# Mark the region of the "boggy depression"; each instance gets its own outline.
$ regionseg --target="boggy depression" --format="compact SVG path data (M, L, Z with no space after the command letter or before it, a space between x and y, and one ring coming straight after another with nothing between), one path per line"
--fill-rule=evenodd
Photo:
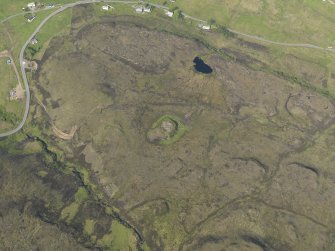
M331 227L335 220L333 212L335 192L329 160L321 155L332 155L328 137L334 138L333 129L335 109L331 101L322 96L303 89L266 72L253 70L242 64L223 58L195 40L175 35L170 32L153 29L148 22L140 18L119 17L102 22L94 23L73 31L70 35L54 38L38 72L35 76L37 88L48 94L43 101L54 124L62 130L67 130L76 125L78 129L72 140L65 142L55 138L55 142L63 149L65 155L87 167L110 201L120 209L120 214L126 217L140 232L147 246L153 250L216 250L224 248L231 250L321 250L331 247ZM164 116L174 117L185 129L179 138L166 145L154 144L148 141L147 132ZM206 55L206 62L213 70L213 74L202 74L194 71L194 58L200 55ZM314 144L306 148L312 137L325 134ZM320 158L314 158L311 152L320 153ZM163 134L168 124L160 128Z

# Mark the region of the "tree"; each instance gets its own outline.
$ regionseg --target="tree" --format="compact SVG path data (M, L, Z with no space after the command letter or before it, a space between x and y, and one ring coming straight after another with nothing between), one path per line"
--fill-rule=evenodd
M13 125L15 125L19 119L17 117L15 114L16 113L9 112L8 113L3 105L0 105L0 121L5 121L11 123Z
M177 13L178 18L183 19L184 19L184 15L182 11L182 10L179 9Z
M216 24L216 20L213 18L211 18L208 22L211 28L214 24Z
M217 21L213 18L212 17L209 21L210 26L211 25L214 25L216 22Z
M218 30L226 37L235 37L236 35L227 28L223 26L219 25L218 26Z
M25 52L25 57L29 59L30 60L32 60L37 53L41 50L42 46L43 45L38 44L36 45L28 46Z
M23 16L27 19L28 19L32 17L33 17L32 13L27 13Z

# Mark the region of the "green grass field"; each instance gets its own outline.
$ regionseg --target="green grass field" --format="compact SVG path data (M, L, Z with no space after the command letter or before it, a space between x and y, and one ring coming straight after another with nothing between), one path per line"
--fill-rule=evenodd
M49 22L46 23L46 24L37 35L36 37L37 37L38 42L37 46L42 46L41 50L40 51L34 58L41 59L46 49L51 38L52 38L56 35L59 35L68 32L70 28L71 23L72 9L69 9L65 11L56 16L52 17Z
M36 18L32 23L28 23L24 16L18 16L1 25L0 26L0 33L3 38L0 42L0 51L5 50L11 51L18 69L19 67L18 57L22 46L39 24L52 10L42 12L38 13ZM14 113L20 120L24 109L24 102L20 101L9 101L9 91L17 85L17 80L14 72L11 66L7 66L5 58L1 58L0 67L1 80L0 95L0 104L4 107L7 112ZM42 56L47 46L50 39L56 35L60 34L62 32L66 32L70 26L72 9L69 9L52 18L41 30L37 35L38 43L36 46L41 47L40 53L36 54L35 58ZM0 126L0 130L7 130L14 126L9 123L3 123ZM12 6L12 3L8 1L8 6ZM15 8L8 8L11 9Z
M113 221L111 229L111 233L107 234L101 239L98 240L98 242L99 246L104 247L106 251L107 250L113 251L114 250L136 250L136 240L132 234L130 229L126 228L125 226L120 223L116 221Z
M175 3L186 13L204 20L208 20L213 17L218 23L245 33L247 33L278 41L300 43L314 43L321 46L330 46L334 44L335 36L333 24L335 20L334 15L335 6L327 2L311 0L300 1L296 0L291 1L259 0L244 1L238 0L225 1L221 0L209 0L205 1L197 0L180 0Z
M9 91L15 87L17 85L17 81L15 73L11 65L7 65L6 62L7 58L0 58L0 71L1 81L0 98L0 105L7 105L8 103L9 95Z
M1 20L9 16L22 12L22 8L24 8L26 7L28 3L32 2L34 1L24 0L14 0L16 1L10 0L0 0L0 20ZM37 1L37 3L42 4L61 4L73 2L72 0L55 0L51 1L41 0L42 1Z
M15 72L12 66L6 64L6 58L0 58L0 74L1 78L0 99L0 110L3 112L7 112L10 117L16 116L15 121L9 122L5 115L0 112L0 129L5 129L7 130L17 123L19 118L21 118L23 110L23 102L18 100L16 101L9 101L9 94L10 90L14 88L18 84Z
M177 6L185 12L190 15L204 20L215 19L218 23L243 32L261 36L270 39L287 42L306 43L315 43L322 46L332 46L335 40L335 36L333 24L335 18L333 14L335 6L326 1L305 0L301 1L295 0L286 2L271 0L252 0L248 1L234 0L229 1L217 0L209 0L205 1L197 0L177 0L175 4L168 1L154 0L149 2L161 4L165 2L169 6ZM16 1L4 0L0 0L0 19L4 18L22 11L22 8L26 6L27 1L20 0ZM70 0L56 0L51 3L59 4L74 2ZM44 0L38 3L46 4L50 2Z

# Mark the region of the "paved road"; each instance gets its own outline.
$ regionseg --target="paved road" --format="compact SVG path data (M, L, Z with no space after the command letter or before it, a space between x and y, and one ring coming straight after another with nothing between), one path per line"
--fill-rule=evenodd
M24 52L30 42L33 38L40 30L50 18L69 8L82 4L94 3L103 2L114 3L135 4L140 3L136 1L108 0L85 0L67 4L65 4L49 15L43 20L31 35L22 48L19 56L21 71L26 92L26 99L25 110L23 118L20 124L14 129L4 133L0 133L0 138L9 136L21 130L25 123L27 119L29 111L30 101L30 92L29 85L24 66L23 62L24 60ZM227 29L231 32L237 35L244 36L256 40L263 42L282 46L310 48L314 49L325 50L335 52L335 49L328 49L320 47L315 45L309 44L299 44L278 42L269 40L253 35L246 34L232 29ZM167 10L168 8L165 6L144 1L140 1L144 4L149 4L158 8ZM10 19L20 15L24 15L26 13L19 13L8 17L0 21L0 23L4 23ZM184 13L183 14L185 17L199 22L207 23L206 21L192 17ZM48 10L47 8L35 12Z
M27 40L23 46L20 52L19 58L21 71L24 85L25 87L26 92L25 109L23 117L21 122L16 128L4 133L0 133L0 138L9 136L16 133L17 132L22 129L27 119L29 113L30 99L31 99L30 92L29 83L26 74L23 62L24 62L24 52L30 42L33 38L40 30L46 23L46 22L54 16L67 9L82 4L102 2L119 3L123 3L128 4L139 3L136 1L121 1L113 0L109 1L99 0L86 0L82 1L77 2L64 5L59 8L46 17L39 25ZM12 17L16 16L18 15L14 15Z
M22 12L9 16L4 19L0 21L0 25L2 23L4 23L9 20L15 17L24 15L28 13L31 13L29 12L23 11L25 12ZM36 13L44 11L51 10L56 7L61 5L59 4L56 5L52 8L45 7L45 8L33 11L30 12L32 13Z
M255 40L266 43L271 44L289 47L299 47L311 49L315 49L327 51L335 52L335 49L329 48L324 48L316 45L310 44L289 43L273 41L263 38L259 36L243 33L233 29L227 28L227 30L234 34L241 36L242 36ZM195 18L184 13L183 12L184 17L202 23L207 23L207 21L201 19Z
M266 39L263 38L258 36L247 34L231 29L228 28L227 30L237 35L238 35L250 38L254 40L256 40L267 43L277 45L289 47L300 47L305 48L322 50L327 51L335 52L335 49L325 48L311 44L300 44L292 43L278 42Z

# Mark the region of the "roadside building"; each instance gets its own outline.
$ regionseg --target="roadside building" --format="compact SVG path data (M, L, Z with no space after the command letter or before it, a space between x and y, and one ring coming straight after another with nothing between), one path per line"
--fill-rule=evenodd
M151 11L151 7L149 7L139 6L135 8L135 12L141 14L146 13L150 13Z
M144 13L150 13L151 11L151 7L144 7L143 10Z
M10 101L15 100L22 100L24 97L24 90L21 85L17 85L16 87L11 90L10 89L9 96Z
M31 41L29 42L33 45L38 43L38 39L37 41L36 37L33 37Z
M6 64L9 65L13 62L12 61L10 58L6 60Z
M37 17L33 15L34 16L29 16L27 19L28 22L30 23Z
M169 17L173 17L174 13L170 11L165 11L165 14Z
M102 11L103 10L107 11L113 8L112 6L108 5L103 5L102 7Z
M36 3L34 2L30 2L32 3L28 3L27 6L30 10L34 10L36 7Z
M10 94L10 100L12 101L13 100L17 100L18 99L16 91L16 88L15 88L11 90L9 94Z
M135 10L135 12L140 14L143 13L143 7L137 7Z
M210 30L211 28L211 26L206 24L207 23L200 23L199 22L198 27L204 30Z

